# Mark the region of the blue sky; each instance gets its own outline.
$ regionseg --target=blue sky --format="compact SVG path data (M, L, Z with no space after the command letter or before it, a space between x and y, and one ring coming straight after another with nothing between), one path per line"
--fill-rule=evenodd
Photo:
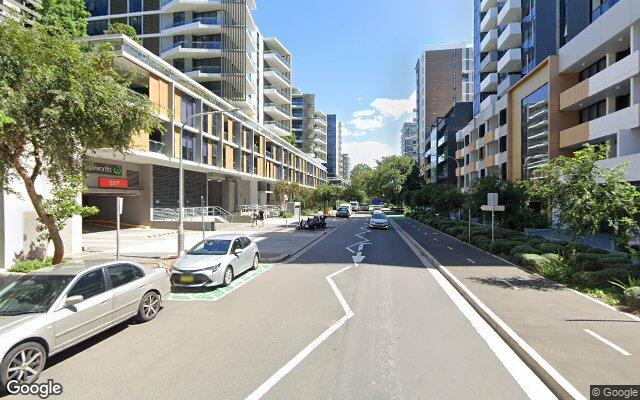
M256 0L257 6L254 18L263 35L278 37L293 55L293 83L303 91L316 93L316 107L327 113L336 113L343 123L345 148L355 162L370 162L384 155L399 152L399 131L403 123L412 118L412 111L415 106L415 65L421 51L426 45L458 42L463 40L472 41L472 23L473 1L467 0Z

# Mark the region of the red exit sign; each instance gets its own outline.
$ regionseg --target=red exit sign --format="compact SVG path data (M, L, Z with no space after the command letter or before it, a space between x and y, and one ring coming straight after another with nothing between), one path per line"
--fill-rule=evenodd
M102 188L110 188L127 189L128 187L128 181L127 179L100 177L98 180L99 187Z

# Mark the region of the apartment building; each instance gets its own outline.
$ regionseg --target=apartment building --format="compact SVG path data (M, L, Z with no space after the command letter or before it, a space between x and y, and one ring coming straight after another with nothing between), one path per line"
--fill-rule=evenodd
M316 110L314 114L314 125L313 148L313 153L316 158L326 165L327 161L327 130L328 126L327 115L323 111Z
M532 0L509 0L502 2L495 0L474 0L474 89L473 104L474 118L462 129L456 135L459 160L461 167L459 171L458 182L461 187L467 187L474 179L483 177L489 174L495 174L507 179L508 175L508 109L508 92L518 82L537 67L550 56L557 53L558 41L555 34L557 30L558 9L555 1L543 2ZM542 165L548 157L539 157L540 162L530 161L530 168Z
M263 88L264 98L264 124L275 133L282 136L288 136L292 134L291 124L292 120L292 101L291 68L292 58L291 54L281 42L276 38L264 38L263 43L263 70L264 84Z
M38 10L41 6L41 0L0 0L0 19L9 18L23 20L26 25L31 25L39 16Z
M326 162L328 180L334 182L339 183L342 181L340 156L342 153L342 126L340 121L338 121L336 114L329 114L327 117L327 164Z
M420 152L418 144L418 126L417 122L413 121L414 122L405 122L401 130L401 155L413 158L417 163L419 160L419 154Z
M456 154L457 148L456 135L458 131L468 124L474 114L472 113L473 107L472 102L456 102L444 116L436 119L432 125L424 151L424 168L426 181L431 183L457 185L457 178L456 173L458 165L456 161Z
M346 153L342 153L341 156L341 170L343 182L347 183L350 181L351 165L351 161L350 156Z
M569 87L559 93L559 109L566 126L559 133L559 149L561 153L570 153L587 143L595 144L609 142L612 148L608 158L600 162L603 167L611 167L627 162L627 179L635 185L640 185L640 3L635 0L593 0L578 5L566 0L561 0L560 5L561 17L559 23L560 32L559 73Z
M274 185L277 181L294 182L306 187L316 187L326 181L326 169L322 164L242 113L230 112L187 121L190 116L200 112L224 110L233 110L233 105L217 96L132 40L124 36L110 37L90 38L91 43L107 40L115 42L121 67L136 73L137 79L132 89L149 97L157 107L158 118L162 121L165 132L140 133L134 137L134 150L125 156L115 154L109 149L95 151L93 161L100 167L87 172L88 191L84 199L84 203L98 206L106 219L111 214L114 196L125 196L125 210L121 220L126 223L153 226L171 218L177 206L179 157L182 157L185 170L185 205L187 209L200 207L202 198L209 207L218 207L230 212L239 211L243 205L270 204Z
M296 145L307 154L326 164L327 160L327 115L323 112L316 109L315 100L315 94L311 93L304 93L297 88L293 88L292 93L292 131L296 138Z
M258 123L262 123L263 113L262 50L263 40L251 14L256 7L255 0L184 1L180 0L86 0L86 7L91 14L88 25L88 35L101 35L113 23L120 22L134 27L145 48L155 55L159 56L218 96L228 101Z
M431 126L436 119L446 114L455 102L471 101L473 96L473 47L465 42L454 44L428 46L422 53L416 64L415 70L416 76L416 117L418 128L419 165L423 165L424 159L423 154L427 139L430 133Z

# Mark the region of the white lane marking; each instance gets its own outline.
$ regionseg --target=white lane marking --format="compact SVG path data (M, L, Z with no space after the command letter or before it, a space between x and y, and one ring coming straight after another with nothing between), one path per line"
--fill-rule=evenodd
M412 250L423 262L436 281L460 311L466 317L516 382L530 399L558 399L549 389L505 342L471 306L443 275L425 259L417 248L405 236L400 234ZM561 377L565 383L573 389L570 392L576 400L587 400L584 396L574 388L548 364L542 359L547 366L547 370L556 374L555 378ZM483 304L478 303L502 324L505 324ZM542 358L534 350L530 349L537 357ZM475 300L480 302L474 295L470 294Z
M302 350L255 390L244 400L256 400L260 399L312 352L316 348L323 342L333 333L346 323L354 314L333 280L333 277L353 267L348 266L325 277L332 289L344 311L345 315L333 324L319 336Z
M500 281L504 283L510 287L511 288L515 290L518 290L518 288L512 284L507 281L503 279L497 279Z
M449 249L452 250L454 249L450 246L445 246Z
M439 239L433 238L433 240L437 242L438 240Z
M583 332L584 331L592 336L615 350L625 356L630 356L631 354L622 348L618 346L610 341L597 334L589 329L583 329Z
M472 262L470 263L475 264L477 263L473 260L469 258L467 258L467 261Z

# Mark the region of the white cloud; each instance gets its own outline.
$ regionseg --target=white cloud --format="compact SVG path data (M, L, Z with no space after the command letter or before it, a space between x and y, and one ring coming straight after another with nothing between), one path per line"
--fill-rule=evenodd
M370 110L366 110L356 111L352 113L353 118L358 118L370 116L374 115L377 112L374 110L368 109Z
M343 125L342 132L342 137L360 137L366 135L366 132L358 131L353 131L348 128L344 126Z
M367 141L356 142L358 141L350 142L343 142L343 152L349 154L351 161L351 167L361 163L375 167L376 163L375 161L380 159L383 157L396 154L393 148L387 144L379 141L365 140Z
M369 105L379 111L381 115L398 118L407 113L412 113L416 105L416 93L415 91L406 99L377 98Z
M384 125L382 116L376 116L372 118L366 118L360 117L354 118L347 123L359 130L372 130L380 128Z

